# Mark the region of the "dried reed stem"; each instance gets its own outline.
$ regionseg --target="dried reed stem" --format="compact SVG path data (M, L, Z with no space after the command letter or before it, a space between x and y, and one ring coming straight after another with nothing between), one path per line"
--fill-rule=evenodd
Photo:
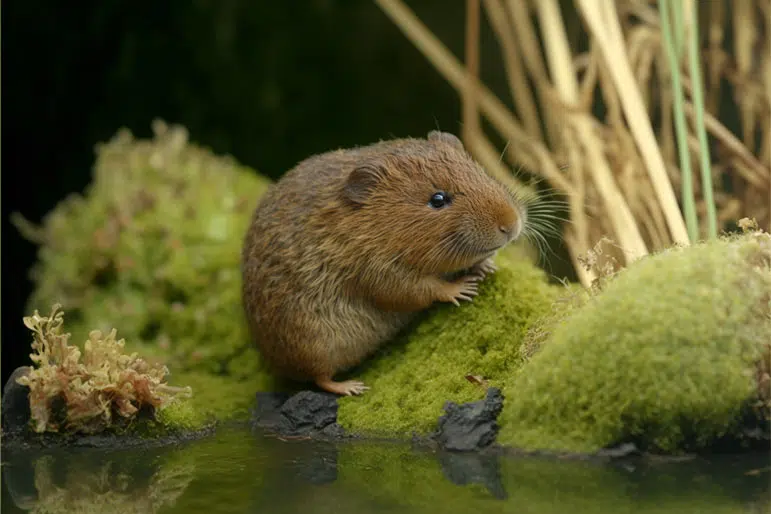
M644 161L658 199L664 212L673 240L679 244L689 245L688 233L671 184L667 175L665 164L648 117L639 89L629 65L625 52L625 47L615 10L615 2L608 0L575 0L593 36L598 43L602 54L618 91L622 91L621 99L626 118ZM607 24L603 24L603 16Z
M603 153L601 144L595 136L591 124L587 118L580 114L568 114L568 119L575 128L572 135L579 139L591 163L590 172L605 204L606 211L610 214L610 222L614 229L614 234L630 262L645 255L648 251L630 209L616 184L611 170ZM572 71L572 61L559 7L556 0L543 0L538 3L538 13L543 33L548 65L555 85L566 105L572 106L579 102L579 90L577 80Z
M457 59L427 28L401 0L373 0L386 13L405 35L457 91L461 94L465 85L467 72ZM506 107L490 90L472 78L476 83L480 110L503 136L519 148L527 149L538 163L540 172L558 190L570 194L571 185L562 175L551 159L548 151L536 142L530 140ZM511 177L498 177L509 181Z
M478 136L480 132L480 125L478 112L476 87L479 77L479 18L480 0L466 0L466 31L465 42L466 78L462 93L463 139L470 140Z
M520 53L511 24L501 0L484 0L484 5L488 18L501 46L507 78L515 107L521 121L530 137L540 141L544 140L542 133L537 110L537 105L533 96L531 88L526 79Z

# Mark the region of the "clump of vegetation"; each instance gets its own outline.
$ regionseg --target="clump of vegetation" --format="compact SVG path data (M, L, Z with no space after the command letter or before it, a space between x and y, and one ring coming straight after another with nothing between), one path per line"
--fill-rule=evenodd
M413 432L425 434L435 429L445 401L463 402L481 399L485 394L485 384L499 385L519 368L524 361L520 348L532 323L548 312L560 288L548 283L546 274L520 253L518 247L513 247L497 256L498 271L481 283L479 295L470 303L465 303L459 308L449 305L436 305L426 316L351 374L364 381L372 389L361 397L342 398L339 402L338 420L345 428L354 432L406 436Z
M142 410L152 413L179 398L192 396L190 387L172 387L164 382L169 370L164 366L150 364L135 353L124 354L124 339L116 340L116 329L111 330L106 336L97 330L91 332L82 353L78 347L68 343L71 334L62 332L64 312L55 304L49 316L40 316L37 310L32 316L24 317L24 323L33 333L31 360L37 365L27 374L16 381L29 388L31 418L35 432L58 432L63 429L71 432L96 433L115 425L124 426Z
M584 304L558 324L525 367L504 385L506 403L501 416L499 442L523 448L577 451L590 451L629 440L645 448L669 452L706 446L721 436L735 434L743 415L753 406L762 407L769 397L769 337L771 326L771 235L760 231L723 238L685 248L675 247L645 258L614 275L600 290L584 299Z
M122 334L146 359L168 363L174 372L197 371L241 378L260 373L259 359L247 333L240 295L241 282L240 263L241 242L254 208L270 181L227 157L219 156L189 141L186 129L155 121L153 139L136 139L126 130L121 130L111 141L98 146L93 179L85 193L70 196L58 204L37 228L18 216L14 220L25 236L39 245L38 261L32 273L35 287L27 306L29 311L59 302L67 312L69 328L75 341L85 341L94 327L108 333L110 327L119 326Z

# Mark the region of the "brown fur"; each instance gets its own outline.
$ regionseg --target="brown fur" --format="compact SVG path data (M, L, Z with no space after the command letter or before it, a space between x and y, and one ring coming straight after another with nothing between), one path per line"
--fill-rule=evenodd
M359 382L334 383L332 376L359 363L397 333L415 314L437 301L459 303L476 295L476 282L493 269L491 255L521 233L524 213L513 194L483 171L464 150L459 140L449 133L431 132L427 139L398 139L353 149L333 151L307 158L290 171L265 194L256 210L243 247L243 300L251 332L263 357L278 373L296 380L314 380L321 388L341 394L358 394L367 388ZM450 205L436 210L428 203L437 190L450 194ZM465 270L459 278L448 280L448 274Z

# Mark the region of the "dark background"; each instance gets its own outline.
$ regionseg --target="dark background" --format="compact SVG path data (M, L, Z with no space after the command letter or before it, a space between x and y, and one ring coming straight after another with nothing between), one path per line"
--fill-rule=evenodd
M27 276L36 251L9 222L9 213L17 211L35 223L69 193L82 191L90 179L95 143L111 138L120 127L129 127L136 136L149 137L151 121L156 117L188 127L192 140L232 156L274 179L306 156L330 149L368 143L395 136L421 136L437 126L458 133L460 126L460 103L454 91L376 5L369 1L318 0L275 2L244 0L169 0L158 2L139 0L83 0L75 3L56 0L17 0L2 4L2 383L14 368L28 362L30 335L22 323L24 305L32 286ZM465 1L423 0L408 2L425 23L462 59ZM482 78L506 100L507 90L497 46L489 30L482 30Z

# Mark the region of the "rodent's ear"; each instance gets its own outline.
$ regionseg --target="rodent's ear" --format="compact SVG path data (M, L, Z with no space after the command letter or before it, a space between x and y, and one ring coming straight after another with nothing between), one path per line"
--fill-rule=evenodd
M361 204L366 202L377 185L385 177L385 168L375 163L366 163L354 169L349 175L345 184L344 193L349 200L355 203Z
M460 139L456 136L450 133L435 130L428 133L428 140L433 141L442 141L451 145L455 147L460 150L465 150L465 149Z

